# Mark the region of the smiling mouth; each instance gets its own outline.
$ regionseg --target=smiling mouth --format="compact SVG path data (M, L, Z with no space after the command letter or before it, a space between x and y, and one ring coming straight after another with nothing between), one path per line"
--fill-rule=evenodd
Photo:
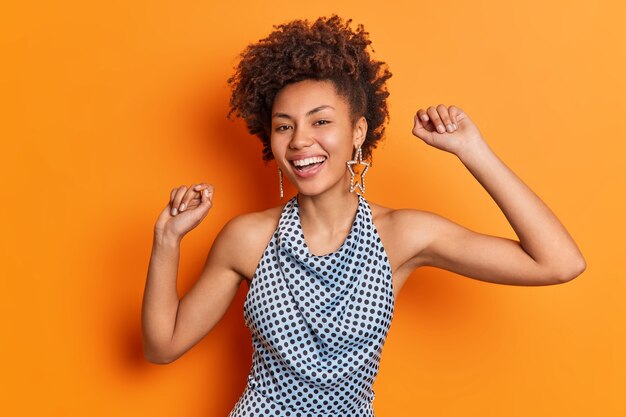
M306 172L316 168L316 167L325 163L326 159L326 157L323 161L317 162L313 162L303 166L299 166L295 165L294 161L290 161L295 170L299 172Z

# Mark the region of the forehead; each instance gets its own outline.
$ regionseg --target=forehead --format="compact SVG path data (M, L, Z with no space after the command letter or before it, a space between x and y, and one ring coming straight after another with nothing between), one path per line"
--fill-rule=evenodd
M279 91L275 97L272 108L273 112L277 111L281 112L297 114L303 114L316 107L323 105L330 105L334 107L338 110L345 110L346 103L344 99L337 94L334 84L330 81L326 80L312 80L308 79L299 82L288 84Z

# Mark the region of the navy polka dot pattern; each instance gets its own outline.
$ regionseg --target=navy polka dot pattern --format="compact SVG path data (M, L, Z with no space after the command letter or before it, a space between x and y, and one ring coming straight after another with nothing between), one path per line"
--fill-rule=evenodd
M363 196L358 194L358 207L350 232L341 247L335 252L318 256L311 254L304 239L300 220L297 196L293 197L283 208L278 225L257 267L244 302L244 320L251 333L254 350L246 388L228 417L263 416L324 417L335 416L373 417L372 402L375 396L372 386L378 372L382 349L393 317L394 303L391 269L388 258L373 223L371 209Z

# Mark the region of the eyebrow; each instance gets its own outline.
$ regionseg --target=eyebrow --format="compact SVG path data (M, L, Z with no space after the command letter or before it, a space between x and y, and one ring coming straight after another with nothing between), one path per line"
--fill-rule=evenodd
M329 105L323 105L315 108L307 112L305 116L309 116L320 111L325 109L328 108L335 110L335 108ZM292 119L292 116L289 115L285 113L279 113L277 112L272 115L272 118L283 118Z

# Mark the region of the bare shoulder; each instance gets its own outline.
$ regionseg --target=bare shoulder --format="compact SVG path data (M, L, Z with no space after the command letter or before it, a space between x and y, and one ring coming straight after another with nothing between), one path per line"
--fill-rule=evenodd
M420 253L419 248L425 248L432 237L433 226L441 216L425 210L403 208L397 209L387 207L370 202L368 202L371 208L373 220L389 258L393 272L406 267L410 271L419 266L419 259L415 255Z
M426 227L431 219L437 215L431 212L423 210L402 208L396 209L380 205L372 202L368 202L371 208L373 220L379 232L386 231L400 232L408 227L412 227L419 226Z
M227 222L220 233L224 235L223 242L227 245L232 256L232 261L233 269L249 282L252 278L263 253L272 236L278 224L278 223L284 205L281 205L258 211L242 214L234 217Z
M263 234L262 232L264 228L271 228L272 225L276 226L282 210L283 206L276 206L264 210L246 213L234 217L228 221L224 228L229 228L232 233L246 233L246 237L251 238L255 237L258 234Z

